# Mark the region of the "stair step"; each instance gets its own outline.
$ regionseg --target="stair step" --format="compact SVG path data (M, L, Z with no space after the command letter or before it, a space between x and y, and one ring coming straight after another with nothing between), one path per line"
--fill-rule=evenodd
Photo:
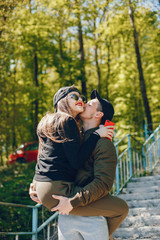
M137 239L144 240L160 240L160 238L153 237L151 238L139 238ZM119 238L115 237L114 240L122 240L122 238L121 238L117 237ZM128 238L128 240L135 240L135 238Z
M156 208L160 207L160 199L156 199L154 200L139 200L127 201L127 203L130 209L131 208L144 207L148 208L146 207L156 207Z
M136 227L132 228L134 227L126 228L118 228L113 235L113 237L117 237L117 238L119 237L121 239L138 239L151 238L155 238L160 239L160 226L156 227L158 226L146 227L147 226L143 227Z
M156 215L150 216L143 215L139 216L128 216L121 225L120 227L123 228L132 227L136 227L153 226L160 226L160 215Z
M140 188L144 187L149 188L147 187L156 186L160 186L160 180L156 180L158 181L150 181L138 182L134 183L136 182L130 182L127 184L127 188L137 188L142 187Z
M160 215L160 208L150 207L143 207L141 208L133 208L129 209L128 217L129 216L135 216L139 215L140 217L140 215L145 216L143 215L147 216Z
M115 240L160 240L160 175L142 177L132 178L132 181L127 184L127 188L123 190L119 197L127 201L129 208L129 212L127 217L117 230L114 232L113 236Z
M160 199L160 192L153 192L149 193L151 192L145 193L147 192L141 192L141 195L140 193L124 194L119 195L119 197L123 199L124 200L128 201L139 200L143 200L156 199Z
M131 186L130 188L126 189L128 188L123 189L122 195L124 192L124 194L131 193L139 193L143 192L144 193L148 193L148 188L144 187L135 188L135 187L132 188ZM149 190L150 194L152 192L160 192L160 187L158 186L150 186ZM121 197L121 194L120 195Z
M152 176L146 176L142 177L132 178L132 182L142 182L151 181L155 181L160 180L160 175L156 175Z

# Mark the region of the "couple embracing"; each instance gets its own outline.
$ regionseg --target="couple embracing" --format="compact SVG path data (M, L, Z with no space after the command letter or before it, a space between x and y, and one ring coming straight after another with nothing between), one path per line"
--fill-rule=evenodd
M37 133L39 140L38 160L36 165L35 174L30 189L30 195L33 200L42 204L50 210L59 212L59 240L102 240L113 239L112 234L119 226L128 214L128 206L125 201L117 197L110 195L111 190L115 176L117 162L117 158L115 148L111 140L113 136L113 126L102 127L106 120L112 120L114 113L114 109L111 103L105 99L101 98L97 91L93 90L91 94L91 99L86 103L84 97L80 95L79 90L73 86L60 88L54 97L54 101L55 113L46 113L39 123L37 129ZM80 131L80 120L82 123L82 131Z

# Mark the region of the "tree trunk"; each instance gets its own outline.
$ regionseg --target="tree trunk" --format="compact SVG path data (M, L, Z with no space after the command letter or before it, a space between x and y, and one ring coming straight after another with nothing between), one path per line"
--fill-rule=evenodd
M36 89L36 91L35 95L36 95L34 103L35 108L34 109L35 114L34 115L34 138L35 140L37 139L36 128L37 130L38 120L38 109L39 105L38 96L38 88L39 84L38 81L38 60L36 51L34 49L34 81Z
M3 166L4 164L3 159L2 148L1 146L0 153L0 166Z
M16 91L15 89L17 85L16 82L16 65L14 71L14 77L13 75L14 80L13 91L13 111L12 126L12 148L13 152L17 147L16 138L15 123L16 125Z
M148 130L152 131L153 130L152 121L151 113L149 105L145 83L145 79L144 78L142 65L141 61L141 57L139 48L138 37L138 32L137 34L134 18L134 14L131 2L131 0L129 0L129 11L130 19L133 30L134 43L136 56L137 62L137 66L139 74L140 87L142 96L145 109L145 111L147 119L148 126Z
M95 47L95 60L97 73L98 81L98 91L101 96L101 75L98 59L98 46L96 36L96 34L92 34L94 35ZM96 19L94 19L94 32L96 29Z
M60 87L62 87L64 83L64 77L63 79L64 74L64 70L63 65L64 60L63 47L62 33L59 33L59 49L60 59L61 57L60 62L59 72L60 76Z
M96 43L95 45L95 59L97 72L98 80L98 91L101 96L101 74L99 65L98 60L98 47Z
M111 62L110 57L110 48L111 42L109 39L109 42L107 44L108 53L107 60L107 70L106 85L106 97L109 101L109 89L108 89L110 74L110 60Z
M109 38L107 44L106 42L108 52L107 57L107 69L106 84L106 97L109 101L109 87L108 89L109 84L110 72L111 67L110 69L110 61L111 63L110 55L111 41L109 35L108 38ZM106 17L107 25L108 27L109 25L108 21L109 19L108 14ZM105 8L106 10L104 11L108 11L107 10L109 4L109 0L106 1L107 5L107 8Z
M82 29L81 18L80 13L79 0L75 0L78 10L77 12L78 28L78 32L79 44L80 60L80 66L81 78L80 76L81 81L82 93L83 95L87 96L86 80L87 82L85 71L85 55L84 51L83 36Z
M5 135L5 139L4 142L5 142L5 146L6 158L8 159L9 154L10 150L11 142L11 135L9 129L8 125L9 126L10 113L9 110L9 104L7 100L6 102L6 121L8 124L7 129L5 130L7 130Z
M30 13L32 13L32 9L31 0L28 0L28 4Z

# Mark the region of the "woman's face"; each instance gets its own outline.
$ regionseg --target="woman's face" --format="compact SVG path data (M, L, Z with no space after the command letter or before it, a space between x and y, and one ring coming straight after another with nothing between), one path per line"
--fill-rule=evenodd
M71 109L74 116L72 117L75 117L80 113L84 111L84 103L81 96L78 92L72 91L74 92L69 93L67 96L67 98L69 106Z

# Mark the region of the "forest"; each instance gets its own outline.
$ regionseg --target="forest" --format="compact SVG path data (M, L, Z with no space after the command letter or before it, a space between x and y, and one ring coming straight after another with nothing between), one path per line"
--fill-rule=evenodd
M136 137L144 137L144 124L146 124L149 131L153 131L160 121L160 38L160 1L156 0L77 0L0 0L0 163L4 165L10 153L21 144L36 139L36 127L42 116L48 111L54 111L53 104L53 96L60 87L74 84L89 100L92 89L97 89L100 95L110 101L113 105L115 110L114 121L116 125L116 139L121 139L126 133L130 133Z

